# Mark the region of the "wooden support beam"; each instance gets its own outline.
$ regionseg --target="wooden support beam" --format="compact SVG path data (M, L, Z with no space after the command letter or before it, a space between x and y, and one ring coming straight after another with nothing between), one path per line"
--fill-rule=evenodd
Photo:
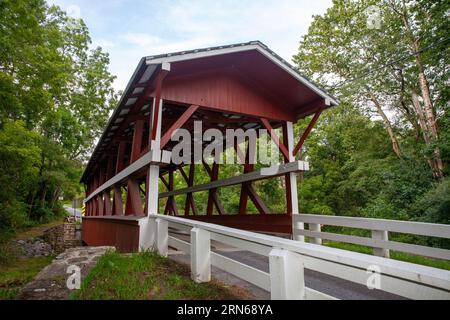
M165 179L163 175L160 175L160 178L164 185L166 186L167 190L170 190L169 184L166 179Z
M213 213L213 205L215 205L218 212L221 215L225 213L222 205L221 205L217 195L217 188L211 188L209 191L208 201L207 206L207 215L212 215ZM215 162L212 164L211 175L210 173L211 182L216 181L218 180L219 168L219 164Z
M260 118L261 121L263 125L268 132L274 142L280 150L285 159L285 160L289 161L289 154L287 149L283 143L282 143L274 130L267 119L263 118Z
M119 144L117 154L116 166L115 171L116 174L121 171L124 167L124 160L126 148L126 142L122 141ZM95 190L98 186L93 189Z
M186 197L185 212L185 216L189 216L190 208L192 208L193 215L198 215L198 210L195 203L195 200L192 193L187 193ZM190 165L189 176L187 180L188 187L192 187L194 185L195 171L195 163L191 163Z
M111 215L112 213L111 206L110 191L108 190L103 193L104 205L103 204L104 211L104 215Z
M122 195L122 191L120 188L120 186L114 186L113 189L114 194L113 195L113 207L112 214L115 216L123 216L123 208Z
M256 192L253 187L250 183L246 183L245 187L248 195L260 213L261 214L267 214L269 213L269 209L266 206L262 200Z
M129 179L127 183L127 198L126 202L125 215L137 215L135 216L143 215L143 211L142 202L140 194L138 182L137 181L133 179Z
M195 105L191 105L191 106L187 108L183 114L180 117L164 134L161 140L161 144L160 148L163 149L165 145L169 142L174 131L178 129L184 125L185 123L191 116L199 107L200 106Z
M318 119L325 107L325 105L324 105L318 109L318 110L314 115L312 119L308 125L294 149L293 152L294 157L295 157L303 145L306 139L311 131L315 125Z
M98 195L96 198L97 206L97 215L100 216L104 215L104 210L103 206L104 202L103 201L102 195Z
M141 152L143 133L144 125L144 121L142 120L137 120L134 127L133 138L131 154L131 162L133 162L137 160L140 156Z
M178 210L174 196L169 196L167 200L164 212L164 214L167 214L178 215ZM169 191L173 191L174 189L174 178L173 174L174 170L170 168L169 173Z

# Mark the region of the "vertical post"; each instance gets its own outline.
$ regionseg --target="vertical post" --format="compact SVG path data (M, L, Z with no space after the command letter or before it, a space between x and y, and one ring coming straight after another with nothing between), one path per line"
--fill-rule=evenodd
M192 228L191 231L191 276L192 280L198 283L205 282L209 282L211 279L211 267L210 234L209 232L198 228Z
M288 214L294 215L299 213L298 205L297 182L297 174L293 172L285 175L286 189L286 198ZM295 161L295 157L293 153L294 145L294 139L293 126L292 122L287 121L283 127L283 139L285 140L285 144L288 150L289 158L289 162ZM304 229L304 223L300 222L294 222L294 219L292 219L293 223L292 224L293 231L296 229ZM300 235L293 235L293 239L304 242L304 236Z
M110 194L110 190L108 190L103 193L104 203L104 215L111 215L111 203Z
M156 240L156 223L154 218L152 217L148 217L140 219L139 220L139 251L144 251L150 249L155 248L156 244L155 242Z
M388 241L388 231L382 230L372 230L372 239L375 240L381 240ZM373 253L376 257L377 256L388 258L390 257L389 249L373 247Z
M272 249L269 255L270 284L271 298L273 300L301 300L305 299L304 268L302 260L300 255L284 249Z
M312 231L317 232L321 232L321 225L319 224L313 223L309 223L309 230ZM322 240L321 238L311 237L311 238L310 242L314 244L322 245Z
M148 215L158 214L159 192L158 184L159 180L159 166L155 165L150 165L149 170L147 174L146 189L146 209ZM150 122L149 145L150 146L149 150L160 150L161 124L162 110L162 106L158 105L158 108L156 108L156 99L154 99L153 102ZM153 123L157 124L155 131L151 128ZM158 99L158 104L162 104L162 99ZM153 138L153 131L156 134ZM158 116L157 120L153 119Z
M113 190L113 203L112 214L115 215L123 215L123 207L122 194L120 186L116 185L114 185Z
M167 257L168 253L168 222L165 220L158 218L156 219L155 220L155 230L156 248L158 252L161 256Z

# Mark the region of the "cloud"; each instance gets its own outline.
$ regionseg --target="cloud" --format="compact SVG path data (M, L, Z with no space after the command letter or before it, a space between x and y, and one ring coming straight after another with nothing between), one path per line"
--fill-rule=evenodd
M124 89L140 58L144 56L256 40L262 41L287 61L296 53L301 36L307 32L308 27L312 20L312 15L324 13L327 8L331 6L332 0L311 1L307 0L229 0L220 1L200 0L173 0L149 1L145 0L103 1L81 0L50 0L66 8L71 5L77 5L81 10L81 16L86 22L90 30L94 46L99 45L110 53L111 66L109 70L118 76L114 85L116 89Z
M121 36L128 43L137 46L142 47L146 47L151 46L157 44L161 42L161 40L159 37L151 35L144 33L127 33Z

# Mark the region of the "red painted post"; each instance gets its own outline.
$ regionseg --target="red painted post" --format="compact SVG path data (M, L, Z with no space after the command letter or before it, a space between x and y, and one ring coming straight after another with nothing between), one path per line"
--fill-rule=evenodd
M110 190L108 190L103 193L104 203L103 208L104 206L104 215L111 215L112 212L111 207Z
M127 199L125 211L125 215L134 215L138 216L143 215L143 210L139 187L138 182L134 179L129 179L127 183Z
M126 142L124 141L120 141L118 147L116 165L116 174L120 172L124 167L124 159L126 148Z
M136 161L139 157L141 153L144 124L144 120L137 120L135 123L133 137L132 148L131 155L131 159L130 163Z
M124 215L123 208L122 194L120 186L117 186L117 185L113 187L113 203L112 214L115 215Z

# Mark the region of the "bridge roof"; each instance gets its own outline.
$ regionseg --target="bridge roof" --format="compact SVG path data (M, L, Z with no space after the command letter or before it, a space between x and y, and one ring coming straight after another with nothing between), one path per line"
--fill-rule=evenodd
M130 110L139 99L139 96L145 93L145 87L153 81L157 72L165 65L170 65L171 70L164 81L162 98L166 101L174 101L187 104L198 104L218 110L257 116L284 121L295 121L316 112L321 102L325 101L326 107L337 105L338 100L300 73L291 65L258 40L249 42L143 57L134 72L93 153L83 174L81 181L85 181L88 173L101 158L111 144L111 140L116 136L115 132L123 122L133 122L127 116ZM230 98L222 94L222 100L205 98L207 103L201 104L205 100L191 93L199 87L187 87L192 82L184 80L180 85L176 83L179 78L188 79L189 75L210 74L216 71L225 74L230 78L232 83L243 82L244 87L250 87L262 97L258 100L250 95L253 105L252 109L244 104L239 107L239 98L232 102L238 105L234 108L228 108ZM241 87L232 88L241 95L247 94ZM142 110L143 115L149 115L148 104ZM215 94L222 90L219 84ZM224 82L220 84L227 86L231 82ZM204 79L203 83L212 81Z

